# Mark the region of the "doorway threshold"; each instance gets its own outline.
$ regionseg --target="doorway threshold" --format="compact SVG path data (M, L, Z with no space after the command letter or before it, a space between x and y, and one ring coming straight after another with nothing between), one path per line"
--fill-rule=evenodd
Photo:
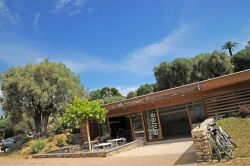
M144 144L148 145L163 144L167 144L171 143L180 142L192 141L192 137L188 137L186 136L187 137L177 138L166 138L165 140L152 142L147 142Z

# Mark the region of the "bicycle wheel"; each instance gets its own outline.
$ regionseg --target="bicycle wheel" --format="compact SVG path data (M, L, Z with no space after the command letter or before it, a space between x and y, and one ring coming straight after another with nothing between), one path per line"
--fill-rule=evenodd
M214 147L213 149L215 153L218 158L219 161L222 159L221 152L219 148L218 147Z
M230 137L228 138L230 141L230 142L233 146L233 148L237 148L237 145L235 141Z
M231 159L235 158L234 157L233 153L231 148L227 148L229 149L224 150L224 153Z

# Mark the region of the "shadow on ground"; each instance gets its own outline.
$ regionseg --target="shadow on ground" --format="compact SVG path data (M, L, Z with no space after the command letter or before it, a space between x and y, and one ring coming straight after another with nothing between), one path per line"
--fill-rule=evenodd
M174 164L175 165L179 165L192 164L197 163L197 160L195 152L190 153L190 152L193 148L193 146L190 146L179 158Z

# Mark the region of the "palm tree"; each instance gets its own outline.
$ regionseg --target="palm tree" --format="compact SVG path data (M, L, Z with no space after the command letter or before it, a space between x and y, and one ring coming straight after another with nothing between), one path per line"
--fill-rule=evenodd
M239 44L237 42L229 41L228 41L222 46L222 50L228 50L230 55L232 56L233 54L232 53L233 49Z

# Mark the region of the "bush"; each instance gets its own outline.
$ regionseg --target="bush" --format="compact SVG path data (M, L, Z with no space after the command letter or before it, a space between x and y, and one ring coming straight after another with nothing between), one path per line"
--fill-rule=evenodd
M64 130L63 126L59 126L55 127L55 129L51 132L54 132L56 134L62 134L63 130Z
M32 154L33 154L37 153L45 147L45 145L44 141L39 140L37 141L36 142L33 146L32 144L31 150Z
M68 135L67 136L67 141L66 139L67 144L73 144L73 138L72 134Z
M56 145L61 148L62 147L66 146L65 145L65 143L63 139L63 138L58 138L57 140L57 144Z

